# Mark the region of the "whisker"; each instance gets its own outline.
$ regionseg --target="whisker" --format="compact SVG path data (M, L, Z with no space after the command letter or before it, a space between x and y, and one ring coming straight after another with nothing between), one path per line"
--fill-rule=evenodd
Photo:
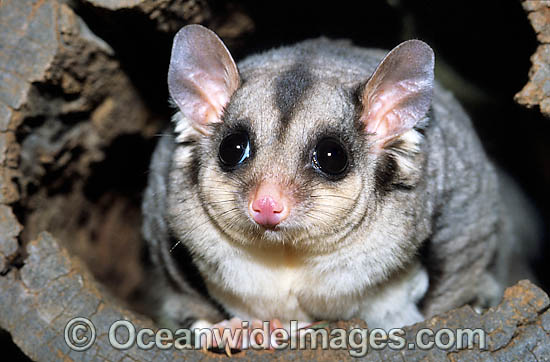
M187 231L181 236L180 236L178 241L170 248L170 253L184 240L192 233L198 229L199 228L211 222L211 218L207 218L205 221L197 225L196 225L191 229ZM230 209L223 212L214 216L215 218L220 217L232 212L239 211L240 209L235 207L235 208Z
M319 197L331 197L336 198L343 199L351 201L357 201L356 199L349 197L343 196L343 195L325 194L312 194L309 196L314 198Z
M329 204L315 203L315 206L323 207L328 208L330 208L343 211L349 212L353 212L353 209L351 209L343 207L336 205Z
M227 200L223 200L211 201L204 204L208 205L212 205L224 203L233 202L237 202L237 200L235 199L225 199Z

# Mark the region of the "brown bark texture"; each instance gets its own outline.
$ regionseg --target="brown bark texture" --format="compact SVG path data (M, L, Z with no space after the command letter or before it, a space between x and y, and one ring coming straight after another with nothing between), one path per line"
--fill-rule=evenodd
M536 51L531 57L531 61L532 65L529 71L529 80L522 90L515 95L515 99L518 103L526 106L530 108L538 106L540 110L545 116L550 117L550 18L550 1L530 0L523 0L522 5L527 14L532 26L536 33L537 39L539 44Z

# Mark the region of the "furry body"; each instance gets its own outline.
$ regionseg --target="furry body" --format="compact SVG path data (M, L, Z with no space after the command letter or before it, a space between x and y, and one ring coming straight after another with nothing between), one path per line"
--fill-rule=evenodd
M517 236L513 230L503 231L508 217L500 196L498 175L482 148L469 119L452 95L435 83L429 113L377 152L358 121L365 110L357 96L387 52L358 48L347 42L315 39L248 57L238 64L240 84L225 107L220 122L212 123L206 136L197 131L181 111L174 117L174 130L160 140L152 160L150 178L143 205L144 219L143 231L163 286L159 296L162 318L179 325L201 321L218 322L223 313L246 320L279 318L282 322L364 318L371 327L399 327L467 303L488 306L498 301L503 289L515 276L507 275L506 264ZM290 194L294 204L289 218L276 230L265 230L252 223L246 212L247 195L264 180L274 180ZM341 180L322 179L308 165L312 146L322 135L335 135L348 147L351 168ZM251 135L254 157L241 169L225 171L217 164L217 151L221 138L239 128ZM192 261L205 285L196 287L184 271ZM181 260L178 248L190 257Z

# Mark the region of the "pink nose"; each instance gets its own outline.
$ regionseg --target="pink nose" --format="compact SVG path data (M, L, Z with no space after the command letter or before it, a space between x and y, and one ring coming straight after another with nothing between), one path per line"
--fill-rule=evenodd
M269 184L262 184L258 189L250 205L250 213L255 222L265 227L274 227L284 220L288 216L289 208L287 200L282 193L280 189L277 185Z

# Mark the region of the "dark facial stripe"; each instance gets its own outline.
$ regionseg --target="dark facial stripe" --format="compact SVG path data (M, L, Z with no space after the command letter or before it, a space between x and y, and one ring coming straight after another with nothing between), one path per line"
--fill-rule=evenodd
M280 119L279 138L283 138L289 125L289 123L297 106L302 102L313 83L313 77L304 63L298 63L287 71L282 73L275 81L275 104L280 112Z
M375 172L375 189L377 193L380 197L384 197L388 192L392 191L394 182L396 177L397 169L397 163L394 157L390 154L384 154L376 167Z
M375 172L375 186L377 194L382 197L395 190L413 190L417 185L419 177L408 177L400 171L399 164L399 159L402 158L411 157L411 155L402 154L400 155L391 154L387 153L387 154L382 155L380 161L376 167ZM416 163L421 162L421 159L413 159L412 162Z
M197 186L199 182L199 175L201 164L200 158L199 156L200 148L196 146L195 146L192 151L191 156L191 164L189 168L190 172L190 176L192 183L192 185Z

